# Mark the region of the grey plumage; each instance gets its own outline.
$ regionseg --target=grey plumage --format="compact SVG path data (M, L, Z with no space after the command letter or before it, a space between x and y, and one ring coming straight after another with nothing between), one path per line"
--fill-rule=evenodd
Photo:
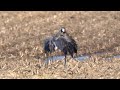
M62 51L64 53L65 57L65 61L64 65L66 66L66 55L69 54L70 54L73 59L74 52L75 53L76 53L77 56L77 45L75 40L70 36L69 35L66 31L64 27L63 27L59 30L60 31L51 37L46 39L45 38L44 45L44 50L47 56L48 56L48 53L51 53L58 49Z

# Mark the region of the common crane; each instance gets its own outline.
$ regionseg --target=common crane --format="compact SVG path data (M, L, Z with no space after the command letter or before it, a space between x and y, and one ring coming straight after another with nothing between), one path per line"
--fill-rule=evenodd
M44 51L48 58L48 55L55 51L59 49L59 51L60 49L62 53L63 52L65 57L64 61L65 59L64 65L66 68L66 55L69 54L70 54L73 59L74 55L74 53L75 53L77 57L77 46L76 42L72 37L71 35L70 37L68 33L67 33L65 28L63 27L58 31L60 32L58 32L54 35L44 40ZM47 63L48 65L48 60Z

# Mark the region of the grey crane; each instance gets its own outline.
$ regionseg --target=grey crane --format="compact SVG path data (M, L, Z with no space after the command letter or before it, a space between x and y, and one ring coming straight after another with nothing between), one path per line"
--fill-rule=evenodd
M44 40L44 51L48 58L48 54L53 52L58 49L62 51L60 52L63 52L65 57L64 61L65 59L64 65L66 68L66 55L69 54L70 54L73 59L74 55L75 52L77 57L77 46L76 42L72 37L71 35L70 37L68 33L67 33L65 28L63 27L58 31L60 32L58 32L54 35Z

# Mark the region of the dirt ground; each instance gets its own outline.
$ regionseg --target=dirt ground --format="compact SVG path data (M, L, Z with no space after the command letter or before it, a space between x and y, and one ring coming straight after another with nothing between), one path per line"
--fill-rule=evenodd
M18 11L1 11L0 14L0 78L3 79L113 79L120 79L120 58L113 58L110 60L105 60L104 57L109 57L111 56L120 54L120 12L118 11ZM44 57L43 48L43 40L49 36L50 36L55 33L59 30L61 26L67 27L66 28L68 33L73 36L73 37L76 41L78 45L78 53L79 55L88 54L92 56L88 59L84 61L76 61L69 56L67 58L67 68L64 68L64 60L60 60L49 63L48 69L43 66ZM95 55L96 52L104 52L107 54L99 55ZM36 57L40 57L41 58L36 58Z

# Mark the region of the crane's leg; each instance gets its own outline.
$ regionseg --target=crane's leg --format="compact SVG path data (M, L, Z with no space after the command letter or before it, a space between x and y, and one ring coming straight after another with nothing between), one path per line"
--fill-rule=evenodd
M49 60L48 59L49 53L46 53L46 57L47 59L45 61L45 67L48 67L48 64Z
M65 69L66 67L66 56L65 54L65 58L64 61L65 59L64 64Z
M67 53L67 49L66 46L63 50L65 57L64 62L64 66L66 69L66 57Z
M77 58L77 54L76 52L76 56Z
M54 63L53 62L54 57L52 55L51 58L50 63Z

